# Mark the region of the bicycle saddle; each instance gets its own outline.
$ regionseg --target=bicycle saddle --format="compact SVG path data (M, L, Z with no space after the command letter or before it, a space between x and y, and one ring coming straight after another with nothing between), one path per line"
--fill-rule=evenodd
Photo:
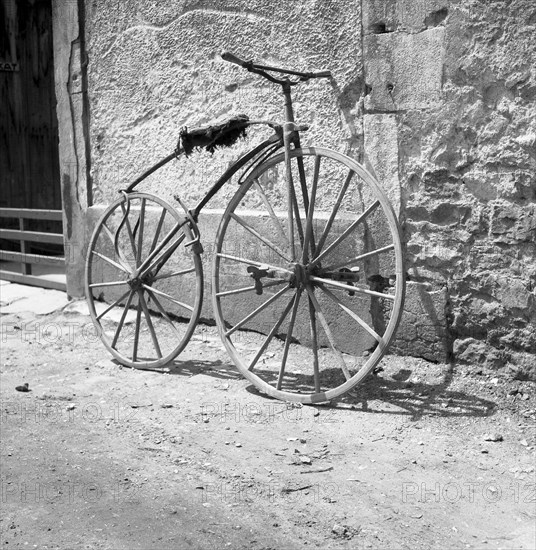
M179 140L178 149L182 149L187 157L195 149L204 149L211 153L213 153L217 147L228 147L233 145L242 137L246 137L246 130L250 123L249 117L245 115L238 115L222 123L198 128L190 131L185 127L181 130Z

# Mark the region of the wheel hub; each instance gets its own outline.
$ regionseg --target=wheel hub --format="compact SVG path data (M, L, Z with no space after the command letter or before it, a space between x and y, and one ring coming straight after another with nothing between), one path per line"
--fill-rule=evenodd
M141 290L143 287L143 285L148 286L152 286L153 281L154 279L152 273L148 273L143 276L135 276L128 280L128 284L133 291Z
M306 265L299 263L294 264L293 275L291 279L291 285L298 288L304 288L308 285L316 285L311 279L312 276L317 276L319 272L319 267L315 265L314 267L309 264Z

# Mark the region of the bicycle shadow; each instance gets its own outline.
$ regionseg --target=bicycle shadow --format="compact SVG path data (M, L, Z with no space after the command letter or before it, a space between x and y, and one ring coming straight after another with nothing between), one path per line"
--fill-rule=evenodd
M439 383L409 382L413 371L406 369L402 369L390 377L371 374L362 383L345 395L328 403L315 404L310 406L376 414L407 415L413 422L425 416L452 417L485 417L493 415L497 404L490 400L457 390L449 390L454 377L454 365L450 365ZM200 374L224 381L245 380L233 364L220 360L184 360L176 359L163 369L152 369L156 373L165 373L190 378ZM285 390L297 393L310 392L313 382L313 376L302 374L295 374L288 380ZM249 393L268 400L276 400L261 392L253 385L248 385L245 389ZM261 369L255 370L259 377L267 379L273 377L273 372Z
M412 421L416 421L425 416L450 417L487 417L493 415L497 406L496 402L459 390L449 390L453 377L453 366L452 364L441 383L433 384L422 382L410 382L401 378L385 378L381 376L371 375L359 386L333 404L336 408L337 405L350 406L362 411L375 414L389 414L408 415Z

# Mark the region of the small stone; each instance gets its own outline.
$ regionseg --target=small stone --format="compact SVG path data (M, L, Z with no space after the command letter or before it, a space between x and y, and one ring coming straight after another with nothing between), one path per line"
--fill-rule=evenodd
M242 445L241 443L235 443L235 447L239 448L243 446Z
M315 410L313 414L314 417L316 417L320 416L320 412L317 410Z
M23 392L28 392L30 391L28 383L25 383L21 386L17 386L15 387L16 391Z
M503 437L501 434L497 433L492 433L494 434L488 434L484 435L484 441L499 442L503 441Z
M528 443L526 439L522 439L521 441L520 439L520 444L526 447L528 446Z
M68 411L74 410L76 408L74 404L71 404L67 406L66 409Z
M335 524L332 528L332 533L336 534L335 535L343 537L346 534L347 530L345 526L339 524Z
M166 409L173 408L173 405L171 404L161 404L161 408Z
M299 458L300 462L303 464L312 464L312 462L311 458L305 455L301 455Z

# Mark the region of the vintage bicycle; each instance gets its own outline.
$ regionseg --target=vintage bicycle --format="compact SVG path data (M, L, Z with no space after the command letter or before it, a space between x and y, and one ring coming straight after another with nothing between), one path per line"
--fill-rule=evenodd
M290 402L313 403L329 401L350 390L375 368L393 340L403 311L405 284L400 228L393 208L374 176L349 156L321 147L301 147L301 133L308 128L295 122L291 92L294 87L313 79L331 78L330 72L301 72L245 61L226 51L221 57L281 87L285 116L284 122L255 121L242 114L223 123L193 130L183 129L176 149L122 190L119 198L108 207L96 225L88 246L86 269L86 293L91 317L106 348L122 365L155 370L170 364L188 343L199 320L203 296L202 244L198 221L203 208L226 185L238 186L221 219L213 250L211 291L214 316L223 344L239 371L263 393ZM176 195L177 209L154 194L134 191L140 183L163 166L199 148L213 153L216 148L235 144L252 125L268 125L274 133L231 165L192 210Z

